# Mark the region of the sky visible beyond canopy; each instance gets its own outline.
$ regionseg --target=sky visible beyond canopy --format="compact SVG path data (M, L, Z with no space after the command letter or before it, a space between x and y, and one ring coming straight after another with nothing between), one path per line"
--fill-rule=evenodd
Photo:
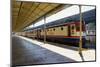
M79 6L77 5L73 5L75 6L72 6L68 8L66 8L59 12L55 14L51 15L51 16L46 18L46 23L48 23L56 20L59 19L70 16L76 14L80 13L79 12ZM88 11L96 8L94 7L96 6L82 6L82 12ZM44 19L40 21L33 25L30 25L28 28L34 27L44 24Z

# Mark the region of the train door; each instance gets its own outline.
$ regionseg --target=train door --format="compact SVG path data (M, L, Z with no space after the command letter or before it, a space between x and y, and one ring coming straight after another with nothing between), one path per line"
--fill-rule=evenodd
M71 36L75 36L76 32L75 24L72 24L70 27L70 32Z
M36 30L36 37L38 40L38 30Z
M68 36L72 35L71 34L70 29L70 25L68 25Z
M40 38L40 30L37 30L37 38Z

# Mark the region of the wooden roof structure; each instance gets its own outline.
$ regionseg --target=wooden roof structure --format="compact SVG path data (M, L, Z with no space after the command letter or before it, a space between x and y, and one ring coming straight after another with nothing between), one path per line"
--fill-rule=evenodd
M32 2L20 1L12 0L12 2L11 9L12 7L11 11L12 17L11 15L12 19L12 31L14 32L23 30L23 29L33 23L33 24L37 22L36 21L40 20L41 18L42 17L46 15L47 16L49 16L61 10L62 10L65 5L64 4L50 3L46 3L36 2ZM67 5L67 7L71 6L72 5Z

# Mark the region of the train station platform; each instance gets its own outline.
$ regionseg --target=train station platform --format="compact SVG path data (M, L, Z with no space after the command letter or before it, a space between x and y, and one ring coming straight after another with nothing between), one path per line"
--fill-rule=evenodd
M70 47L70 46L63 45L52 43L53 44L48 43L44 44L43 42L35 40L30 39L25 37L14 35L12 37L12 64L15 65L23 65L38 64L45 64L58 63L62 63L77 62L81 62L82 60L82 59L79 54L78 52L78 48L74 47ZM95 61L95 49L85 49L82 51L83 55L84 61Z

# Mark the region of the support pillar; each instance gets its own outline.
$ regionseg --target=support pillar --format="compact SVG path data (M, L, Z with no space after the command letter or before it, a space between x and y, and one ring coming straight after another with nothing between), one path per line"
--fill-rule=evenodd
M79 54L82 54L82 14L81 9L81 5L79 5L80 18L80 35L79 48Z
M46 16L44 16L44 45L46 42Z

